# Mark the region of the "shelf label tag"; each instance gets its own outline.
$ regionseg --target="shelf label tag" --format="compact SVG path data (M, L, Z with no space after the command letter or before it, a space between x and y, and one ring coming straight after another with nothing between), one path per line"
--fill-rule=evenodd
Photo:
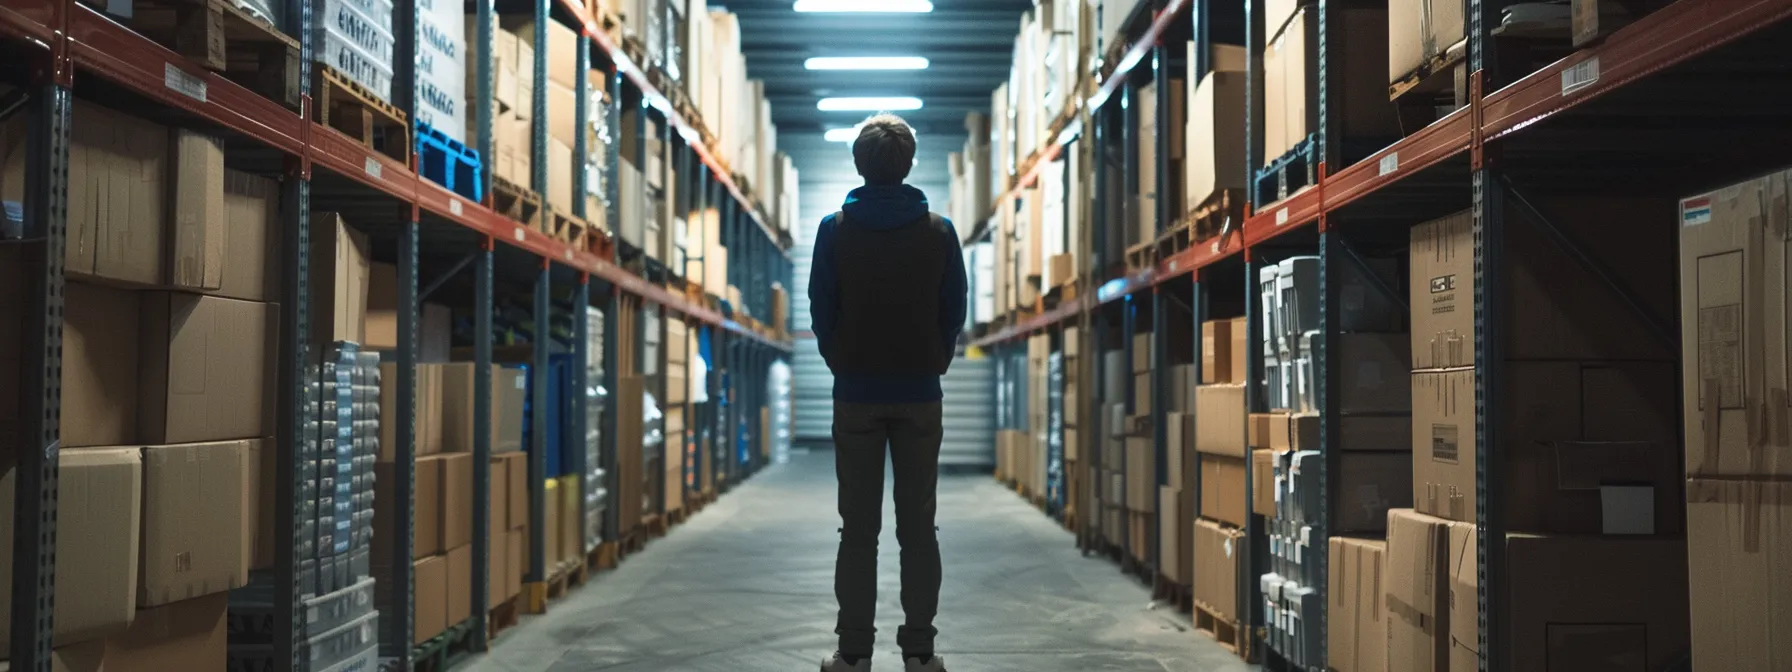
M1169 271L1173 273L1177 271L1179 266L1179 262L1175 259L1169 260L1168 267Z
M207 83L196 76L189 74L172 63L165 63L165 87L201 102L207 102Z
M1391 152L1380 160L1378 167L1378 176L1386 176L1398 170L1399 164L1398 152Z
M513 237L515 241L522 242L526 240L526 235L524 229L521 227L516 227L513 231Z
M455 216L461 216L463 213L463 207L461 203L458 199L453 199L451 198L449 202L449 209L451 214Z
M569 261L573 259L573 253L570 247L563 250L563 259L567 260Z
M1282 208L1276 212L1276 226L1282 226L1287 223L1289 216L1286 208Z
M371 177L378 179L383 179L382 175L383 169L380 163L371 156L367 156L364 162L364 172Z
M1566 96L1589 86L1597 82L1600 74L1600 66L1598 56L1594 55L1564 71L1561 75L1562 87L1562 95Z

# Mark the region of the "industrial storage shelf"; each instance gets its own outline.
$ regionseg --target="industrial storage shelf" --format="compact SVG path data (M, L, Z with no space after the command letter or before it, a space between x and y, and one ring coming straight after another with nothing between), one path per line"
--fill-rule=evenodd
M354 180L417 208L548 260L604 280L642 298L781 351L791 352L792 344L770 338L647 281L588 251L578 250L419 177L413 168L367 148L332 129L312 123L302 112L294 112L219 75L197 67L187 59L100 14L97 10L71 0L11 0L0 8L0 33L49 51L48 58L60 81L71 81L78 71L95 75L149 99L216 124L297 160L300 173L307 176L314 165ZM596 42L615 58L617 64L673 122L687 140L695 135L694 128L674 111L602 31L595 31ZM773 242L783 244L733 182L723 165L697 141L692 147ZM563 2L580 16L587 33L595 32L583 9Z
M1491 94L1480 95L1481 73L1473 73L1468 104L1409 136L1333 174L1321 164L1318 183L1277 203L1253 206L1242 227L1242 242L1231 236L1194 245L1150 269L1110 280L1096 288L1097 300L1070 302L1027 318L974 341L974 345L986 347L1020 338L1069 320L1102 303L1206 267L1319 221L1323 217L1466 152L1478 165L1486 143L1522 134L1526 129L1654 73L1685 62L1792 15L1792 0L1679 0L1617 31L1598 45L1571 54ZM1121 64L1088 101L1092 108L1105 101L1168 25L1189 3L1172 0ZM997 200L1009 199L1037 178L1040 167L1060 150L1056 136L1032 157L1044 157Z

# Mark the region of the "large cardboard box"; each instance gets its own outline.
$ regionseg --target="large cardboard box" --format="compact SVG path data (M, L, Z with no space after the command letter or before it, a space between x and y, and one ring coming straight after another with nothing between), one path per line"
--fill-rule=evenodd
M1239 346L1243 345L1245 322L1241 319L1211 320L1202 323L1201 357L1202 361L1201 384L1227 383L1243 383L1246 372L1243 361L1246 352Z
M419 644L443 632L447 628L448 562L445 555L432 555L413 562L413 644Z
M442 548L451 549L471 543L472 538L473 490L473 463L471 453L450 453L439 455L441 484L439 490L440 544Z
M1333 499L1336 509L1331 512L1331 530L1344 534L1384 532L1389 509L1413 507L1413 458L1408 452L1387 452L1343 451L1337 458L1340 473L1333 478ZM1317 485L1318 477L1303 478L1301 485ZM1312 499L1315 506L1318 498L1316 491Z
M1403 334L1343 333L1331 337L1333 364L1338 370L1338 403L1340 411L1347 415L1361 415L1375 413L1406 413L1412 408L1411 387L1407 378L1409 354L1409 335Z
M279 182L255 175L231 170L223 170L221 191L222 213L216 220L215 229L223 234L221 243L208 246L217 248L221 255L217 286L207 293L241 300L269 302L278 301L281 294L281 271L282 265L279 205ZM188 232L177 227L176 242L188 239ZM178 274L185 262L176 257L174 267ZM313 286L313 293L323 289Z
M552 532L558 536L560 552L558 561L577 561L583 558L583 538L582 513L584 497L580 476L576 474L564 475L558 479L558 499L555 504L559 509L558 528Z
M1171 582L1186 585L1191 575L1192 561L1190 554L1192 539L1189 533L1190 518L1184 516L1180 506L1182 494L1179 489L1161 485L1158 491L1158 517L1159 569Z
M1244 137L1237 131L1245 125L1244 101L1249 84L1244 72L1216 71L1204 74L1190 92L1188 129L1186 139L1188 146L1185 168L1186 181L1184 209L1191 210L1205 204L1221 189L1243 189L1247 180L1244 162ZM1190 58L1191 69L1195 60Z
M544 567L551 568L557 565L563 556L563 539L560 533L564 511L561 505L560 482L556 479L546 479L543 507L543 528L544 547L543 551Z
M549 137L546 144L547 180L544 198L549 206L558 212L571 213L574 200L573 189L573 153L572 146L554 137Z
M1126 439L1125 471L1126 477L1126 507L1133 511L1147 512L1152 510L1157 492L1156 465L1153 442L1150 438L1130 437ZM1042 471L1034 459L1028 459L1028 465L1034 471Z
M1548 231L1515 210L1508 211L1504 227L1507 268L1497 269L1507 281L1502 316L1507 321L1505 357L1523 360L1640 360L1673 361L1679 354L1660 339L1648 337L1651 326L1605 288L1607 282L1559 244ZM1677 257L1672 210L1661 201L1631 198L1567 198L1538 201L1554 228L1579 243L1580 250L1602 267L1610 279L1625 287L1651 315L1671 315L1680 289L1674 275L1659 272L1659 267ZM1413 228L1411 235L1411 294L1414 370L1474 365L1474 241L1471 218L1465 213ZM1600 235L1616 227L1630 232L1623 236Z
M413 410L414 414L413 455L419 458L442 452L443 438L443 370L440 365L418 364L415 371ZM398 390L399 369L396 363L381 363L380 404L387 418L396 418L399 407ZM396 459L398 441L397 422L381 421L380 461L390 462Z
M1194 465L1194 418L1191 414L1172 412L1167 414L1165 419L1166 437L1165 449L1166 457L1166 468L1165 481L1171 488L1182 489L1193 484L1194 476L1192 469Z
M509 495L509 507L507 518L509 526L513 529L527 526L529 519L528 467L526 453L514 452L503 455L506 462L505 470L509 480L507 488Z
M248 557L244 555L245 479L244 459L251 441L226 441L213 443L149 446L143 449L142 563L138 584L138 607L156 606L222 592L247 584Z
M69 658L71 672L167 672L190 670L226 670L228 645L228 594L216 594L138 611L129 628L108 638L75 647L83 652Z
M1792 482L1695 478L1687 483L1687 539L1690 585L1690 609L1693 664L1697 670L1792 669L1792 650L1784 624L1792 619L1787 610L1792 603L1792 577L1785 569L1786 558L1792 557Z
M445 626L462 623L472 615L471 601L473 573L472 546L469 544L448 550L445 554Z
M1787 414L1788 300L1787 254L1792 248L1784 223L1792 219L1792 207L1787 204L1791 174L1782 172L1681 201L1680 254L1683 414L1686 450L1685 474L1698 477L1792 477L1792 444L1784 430ZM1777 417L1780 433L1767 441L1750 424Z
M1388 73L1390 82L1397 82L1426 64L1431 59L1441 55L1465 38L1464 3L1460 0L1391 0L1388 6Z
M550 81L547 85L547 109L546 125L549 138L558 141L569 148L576 144L577 131L576 114L577 97L573 87L558 82Z
M1241 384L1200 385L1195 391L1196 409L1195 447L1200 453L1243 458L1246 454L1246 431L1245 386Z
M159 291L142 294L141 356L139 438L144 443L163 444L199 442L270 436L273 432L274 385L278 348L278 309L273 304Z
M311 223L310 286L312 297L310 335L314 348L335 341L363 342L364 334L362 323L367 310L370 272L368 257L369 244L364 235L350 228L338 213L313 213Z
M1511 531L1557 533L1674 533L1683 529L1684 509L1680 503L1681 475L1672 410L1674 403L1674 364L1649 362L1577 363L1576 362L1506 362L1507 399L1498 406L1506 411L1496 427L1507 495L1502 502ZM1414 508L1453 520L1472 521L1475 515L1475 386L1473 369L1413 373L1413 416Z
M1317 12L1302 6L1291 15L1279 34L1273 34L1263 51L1265 141L1262 165L1271 164L1305 139L1316 128L1318 79L1316 75L1317 32Z
M1245 496L1247 473L1244 458L1208 454L1201 456L1200 473L1200 516L1241 527L1246 524L1249 503Z
M141 457L138 448L100 448L61 451L58 471L59 487L55 574L60 590L53 609L53 645L64 646L98 638L122 630L132 619L137 606L137 587L142 484ZM0 519L15 520L16 470L10 455L0 453ZM0 534L0 576L12 577L14 534ZM10 646L10 608L0 612L0 647ZM11 580L0 582L0 604L12 604Z
M1250 476L1252 483L1252 498L1251 507L1252 513L1265 516L1275 516L1277 508L1276 504L1279 499L1278 486L1279 480L1275 472L1278 453L1271 449L1252 449L1251 454Z
M506 563L509 569L505 590L507 597L513 597L520 594L523 575L528 572L526 553L526 547L529 535L526 527L520 527L509 530L507 534L507 556Z
M1450 597L1450 521L1418 513L1409 509L1397 509L1389 512L1385 570L1386 582L1388 672L1448 672Z
M413 496L415 504L412 510L412 560L439 553L443 550L441 516L442 461L439 456L430 456L417 459L413 480ZM375 566L390 566L393 551L391 543L396 534L396 519L402 509L396 498L396 477L395 464L388 462L378 462L375 471L375 532L372 545L372 556Z
M547 21L545 26L547 55L546 56L548 81L569 87L576 86L578 74L577 65L577 50L580 37L571 28L557 21ZM534 53L543 47L537 40L537 30L541 28L527 15L506 15L501 18L502 27L516 36L519 45L518 70L519 75L525 70L533 70L523 65L533 62ZM527 53L522 53L524 48L528 49Z
M138 386L142 360L156 357L154 349L142 349L140 310L143 294L75 281L66 282L62 357L61 440L64 447L123 445L143 440L139 420L143 414L154 414L156 406L147 404ZM13 325L25 325L22 312L8 310L19 319ZM0 321L7 321L9 316L0 315Z
M397 328L398 298L398 277L396 265L372 261L369 265L367 297L363 321L363 346L374 349L396 350L398 346Z
M1346 537L1333 537L1329 539L1328 572L1328 665L1337 672L1384 672L1387 668L1388 646L1388 615L1384 599L1384 557L1387 547L1387 541Z
M170 228L166 235L171 241L167 251L168 286L186 290L203 291L220 289L223 285L227 254L227 241L231 236L227 229L223 185L225 179L222 147L217 139L204 134L184 129L172 129L169 138L171 169L168 200ZM242 263L260 263L260 259L244 258ZM245 228L254 228L251 224L245 223Z
M142 286L156 286L168 280L167 264L172 162L169 153L169 132L165 127L96 105L78 104L73 107L71 125L72 135L68 158L68 198L65 271L71 275L92 277Z
M1238 580L1245 541L1243 531L1204 519L1199 519L1194 522L1192 550L1194 557L1195 574L1192 592L1194 600L1223 619L1236 622L1240 615L1238 600Z
M1669 670L1689 647L1687 542L1670 538L1626 538L1508 534L1505 545L1508 562L1507 594L1495 597L1507 606L1507 649L1502 653L1513 669L1546 672L1576 672L1584 670ZM1469 553L1453 573L1455 610L1451 617L1452 641L1460 644L1453 650L1452 671L1477 662L1474 594L1476 590L1473 526L1460 526L1468 529L1459 546ZM1745 670L1784 669L1764 657L1748 657L1748 650L1733 648L1739 633L1731 632L1710 652L1720 658L1737 653L1738 665L1696 669ZM1695 666L1705 652L1701 647L1693 647ZM1777 654L1777 662L1785 662L1783 647ZM1768 628L1766 622L1759 622L1756 633Z
M438 365L440 373L441 425L441 451L448 453L469 453L473 451L476 434L474 430L476 396L475 392L477 369L473 363L456 362ZM506 396L499 387L505 378L502 365L490 366L490 380L492 387L488 429L491 437L490 444L496 446L499 442L498 434L506 408L504 402Z

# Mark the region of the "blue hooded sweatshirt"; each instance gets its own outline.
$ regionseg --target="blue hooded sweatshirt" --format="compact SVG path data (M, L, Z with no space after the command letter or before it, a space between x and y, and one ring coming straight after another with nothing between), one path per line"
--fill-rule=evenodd
M921 190L907 185L867 185L850 191L842 209L856 224L876 229L891 229L916 222L929 212L928 201ZM823 352L832 352L833 339L838 336L839 295L833 242L836 224L834 215L828 215L820 224L815 242L809 289L813 329ZM941 401L942 395L939 376L927 374L888 376L836 374L833 392L835 401L858 403L919 403ZM967 280L957 232L948 219L945 224L951 236L941 244L951 245L940 289L937 333L944 347L955 347L966 318L967 302Z

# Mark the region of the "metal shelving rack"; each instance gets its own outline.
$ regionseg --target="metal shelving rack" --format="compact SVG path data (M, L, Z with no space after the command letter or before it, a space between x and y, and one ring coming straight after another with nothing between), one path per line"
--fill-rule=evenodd
M300 591L294 554L299 543L297 440L306 418L302 391L308 362L310 212L325 205L349 211L380 248L393 250L399 273L399 430L397 493L402 502L412 493L418 310L422 298L462 269L472 266L475 333L474 501L489 500L492 307L501 290L533 281L537 330L532 360L545 372L550 289L571 286L576 306L595 306L614 316L623 293L639 297L728 341L734 383L744 391L763 388L765 366L790 356L791 346L623 268L610 245L576 249L422 178L414 167L375 152L311 119L312 2L290 0L280 21L299 43L300 112L288 109L186 59L75 0L13 0L0 7L0 53L19 57L0 71L0 79L22 85L0 101L0 115L29 114L24 242L34 263L26 291L27 316L20 433L29 449L18 451L12 651L13 669L48 672L51 661L59 445L60 355L71 113L75 91L146 102L163 119L228 135L232 162L281 179L282 277L276 443L292 477L276 483L276 520L289 521L275 543L276 611L287 616L275 639L275 657L299 668ZM685 119L585 11L571 0L532 0L539 44L545 41L546 20L564 20L578 31L580 73L594 63L610 75L611 90L636 92L676 130L676 150L698 164L707 199L723 208L724 238L740 280L790 279L789 235L770 228L718 157L702 144L695 120ZM485 649L489 549L483 532L474 536L472 648ZM410 608L383 614L382 656L390 667L410 669ZM542 453L539 437L531 458L532 583L542 581ZM394 17L397 53L416 53L416 2L399 0ZM415 111L414 59L395 59L394 102L407 113ZM603 467L615 498L615 408L613 401L601 413ZM493 71L488 58L475 63L478 119L491 119ZM467 3L478 22L476 53L491 53L494 0ZM605 319L604 388L616 390L615 319ZM398 521L395 557L409 557L412 522L409 510ZM576 163L574 215L584 216L584 164ZM483 157L493 155L489 122L470 138ZM769 314L769 295L750 283L752 314ZM401 562L380 579L410 586L410 564ZM608 180L606 222L618 223L616 180ZM569 424L581 443L589 419L576 403ZM456 260L420 288L418 271L434 269L443 255ZM734 466L732 482L763 466L758 457ZM614 542L616 506L606 506L606 541ZM579 314L574 356L584 355L584 318ZM592 112L579 94L575 119L582 128ZM545 81L546 50L536 50L535 77ZM543 426L543 386L536 386L536 427ZM475 531L484 531L490 512L475 506ZM538 123L532 143L542 157L546 128ZM545 118L544 87L536 87L536 118ZM545 187L545 162L537 160L532 182ZM605 113L616 129L621 94ZM619 158L612 141L604 161L613 170ZM571 464L582 473L584 450L576 449ZM574 383L588 385L581 366ZM577 151L588 152L580 132Z
M1754 100L1747 92L1781 88L1792 75L1777 44L1792 36L1792 0L1679 0L1541 68L1505 61L1490 31L1500 23L1501 5L1483 0L1467 0L1468 90L1466 104L1366 157L1346 164L1338 109L1326 105L1334 92L1325 66L1349 36L1325 18L1328 2L1319 0L1319 141L1323 153L1316 184L1275 203L1251 203L1241 228L1161 260L1155 267L1113 275L1083 275L1087 292L973 341L978 348L1001 349L1034 334L1080 324L1087 335L1085 387L1100 390L1103 351L1131 344L1107 342L1117 316L1130 326L1134 309L1148 296L1157 315L1163 315L1162 285L1192 276L1195 320L1205 319L1211 299L1204 279L1244 273L1249 411L1268 411L1260 396L1262 347L1256 270L1296 250L1321 257L1322 332L1339 334L1335 274L1358 257L1351 239L1391 227L1401 229L1449 212L1472 209L1476 220L1477 502L1481 670L1509 671L1501 617L1507 574L1500 544L1507 528L1496 494L1503 492L1496 422L1504 381L1501 335L1510 325L1500 312L1507 283L1498 271L1506 259L1502 233L1508 208L1533 220L1543 216L1523 198L1521 187L1597 193L1693 194L1783 166L1784 125L1764 127L1786 100ZM1190 22L1202 55L1228 25L1219 10L1243 9L1242 40L1250 53L1245 162L1252 171L1261 163L1264 29L1254 18L1264 12L1263 0L1216 2L1159 0L1151 25L1137 38L1114 73L1097 82L1080 115L1084 137L1069 142L1053 132L996 200L998 208L1038 179L1042 167L1070 146L1102 143L1109 97L1128 92L1134 68L1163 68L1160 38L1172 22ZM1339 494L1327 482L1339 469L1335 421L1337 372L1319 348L1321 448L1326 454L1321 495L1328 503ZM1264 619L1254 578L1271 570L1267 541L1256 516L1249 517L1246 572L1239 585L1246 625ZM1098 463L1107 416L1099 411L1085 418L1083 459ZM1327 561L1323 544L1309 549L1323 593ZM1096 166L1096 213L1102 212L1104 174ZM1605 277L1618 299L1636 303L1618 284ZM1080 549L1095 550L1086 530L1077 536ZM1110 261L1099 243L1082 249ZM1573 241L1558 241L1568 252L1584 257ZM1105 484L1096 479L1084 484L1098 495ZM975 240L991 225L988 219L972 231ZM1161 402L1164 385L1154 379L1154 395ZM1160 347L1153 360L1160 371L1165 363ZM1162 446L1162 417L1155 433Z

